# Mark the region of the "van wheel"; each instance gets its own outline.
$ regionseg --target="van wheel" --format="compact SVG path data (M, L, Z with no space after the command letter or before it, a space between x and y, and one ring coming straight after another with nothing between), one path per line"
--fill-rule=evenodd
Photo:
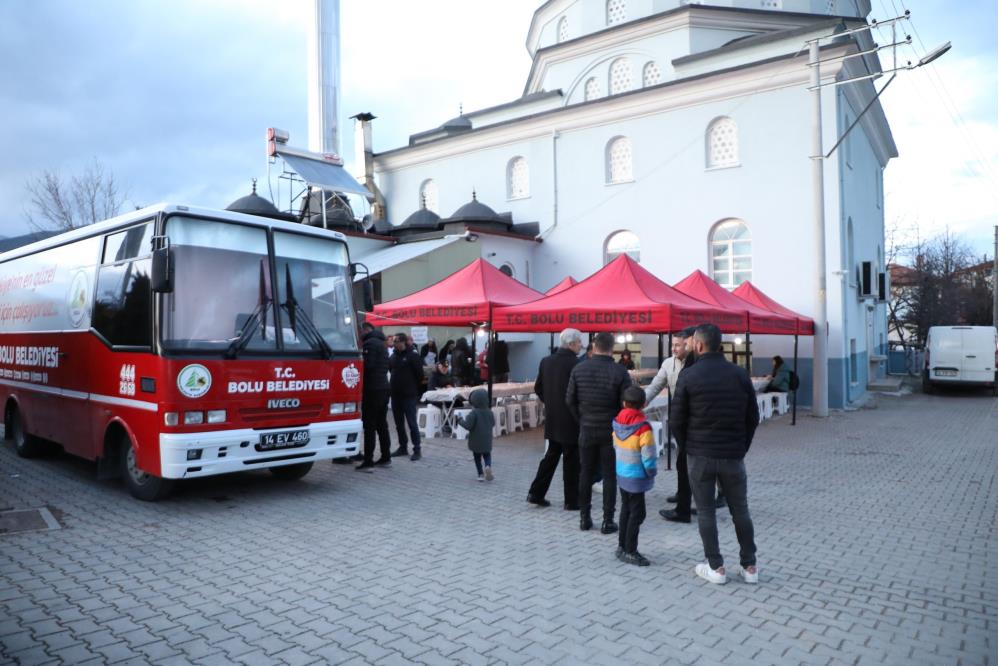
M27 432L25 426L24 421L18 409L14 407L7 422L9 437L13 440L16 452L19 457L26 458L31 458L39 456L43 451L44 447L42 441Z
M298 480L307 475L313 466L313 462L300 463L289 465L273 467L269 468L271 473L278 479L289 481Z
M924 371L922 377L922 392L925 394L933 394L934 388L931 382L928 378L928 371Z
M150 502L157 501L168 495L172 488L173 484L172 480L163 479L148 474L138 467L136 452L133 444L127 438L123 438L122 446L124 453L120 457L122 468L122 476L131 495L137 499Z

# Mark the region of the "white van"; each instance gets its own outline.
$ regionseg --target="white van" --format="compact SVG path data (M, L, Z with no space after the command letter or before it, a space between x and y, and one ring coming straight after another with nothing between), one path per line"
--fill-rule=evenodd
M947 384L988 386L996 389L998 362L998 330L993 326L934 326L929 329L926 343L925 366L923 374L923 390L928 394L934 386Z

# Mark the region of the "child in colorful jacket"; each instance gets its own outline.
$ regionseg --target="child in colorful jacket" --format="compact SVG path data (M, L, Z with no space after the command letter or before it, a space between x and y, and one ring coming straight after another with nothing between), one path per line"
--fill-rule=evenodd
M632 385L624 391L624 407L613 420L613 443L615 448L617 481L621 497L621 506L619 532L619 546L616 552L617 558L626 563L647 567L651 563L637 551L638 533L646 514L645 493L652 488L657 470L657 454L653 431L642 410L645 400L644 390Z

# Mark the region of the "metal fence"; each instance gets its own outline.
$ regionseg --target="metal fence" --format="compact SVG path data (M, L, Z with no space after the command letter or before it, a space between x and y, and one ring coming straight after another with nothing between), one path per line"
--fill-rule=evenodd
M924 365L924 349L909 347L891 349L888 353L887 373L891 375L903 375L918 376L921 372Z

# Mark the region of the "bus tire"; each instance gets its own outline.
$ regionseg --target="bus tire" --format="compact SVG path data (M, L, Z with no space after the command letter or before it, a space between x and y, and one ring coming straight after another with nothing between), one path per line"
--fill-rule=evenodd
M17 407L13 407L7 420L6 426L9 433L9 437L13 440L16 452L19 457L26 458L31 458L39 456L43 453L43 442L36 437L27 432L23 419Z
M152 502L157 501L168 495L172 488L173 484L172 480L164 479L147 474L138 467L135 447L126 436L121 443L121 453L120 458L122 467L121 473L130 494L137 499Z
M300 479L307 475L313 466L313 462L308 462L282 466L270 467L270 471L276 478L287 481L292 481Z

